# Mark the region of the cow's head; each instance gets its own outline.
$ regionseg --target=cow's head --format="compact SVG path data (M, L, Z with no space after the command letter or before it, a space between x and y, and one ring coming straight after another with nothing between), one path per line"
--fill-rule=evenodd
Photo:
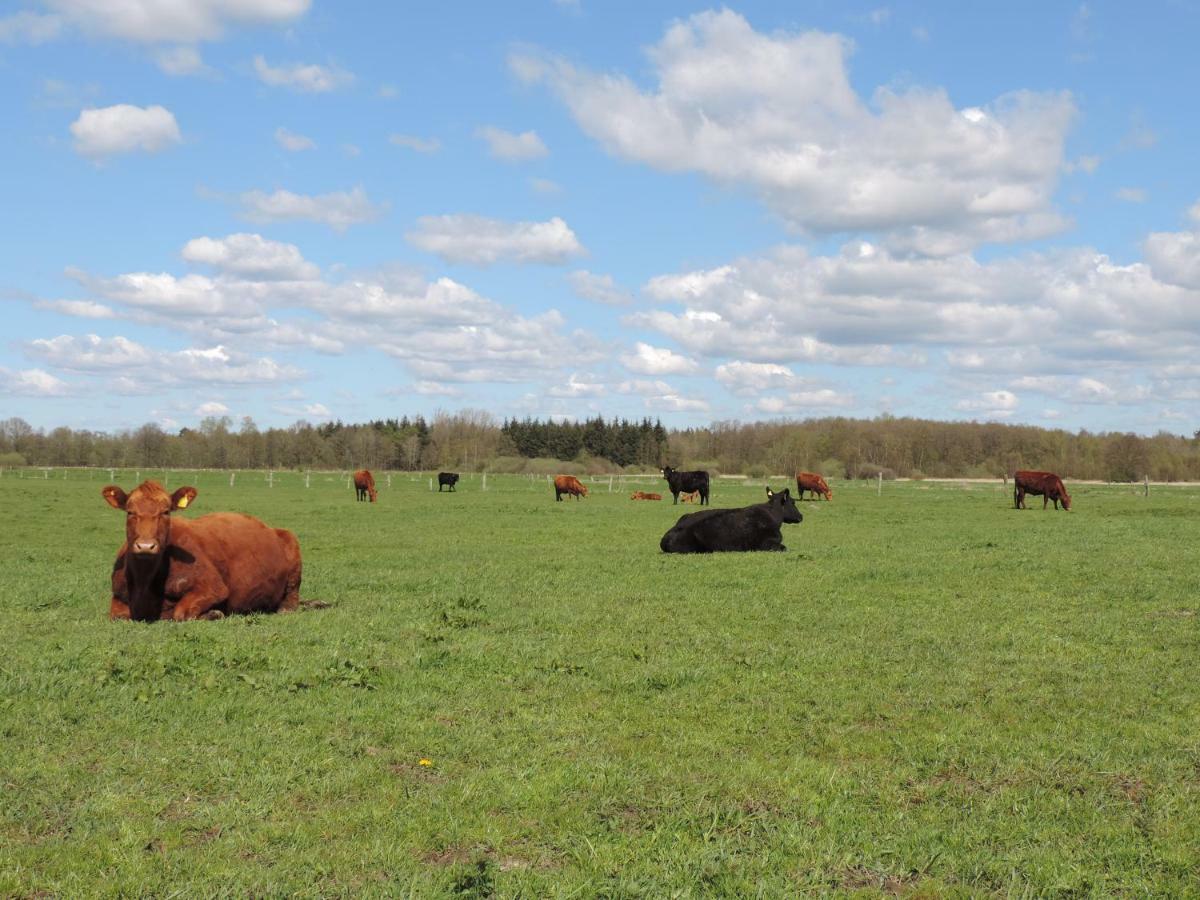
M660 470L664 478L670 479L671 475L675 473L676 470L669 466L665 466Z
M790 494L790 488L777 493L767 486L766 491L769 503L782 513L782 519L783 523L796 524L802 522L803 517Z
M832 491L827 485L823 491L826 501L832 501Z
M186 508L197 495L197 489L189 486L181 487L169 495L156 481L146 481L128 494L119 486L109 485L102 489L102 495L109 505L127 513L126 526L126 537L128 552L136 559L147 560L162 554L168 545L170 536L170 514L173 510Z
M1070 511L1071 503L1071 499L1065 488L1060 481L1058 486L1059 498L1065 510Z
M368 488L369 499L372 503L376 502L377 496L377 492L375 487L372 483Z

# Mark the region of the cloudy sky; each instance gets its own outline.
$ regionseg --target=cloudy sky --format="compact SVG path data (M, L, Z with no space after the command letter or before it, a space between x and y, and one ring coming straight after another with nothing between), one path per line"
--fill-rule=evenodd
M1200 56L1200 2L1184 0L1138 3L675 3L524 0L520 3L388 4L316 0L19 0L0 6L0 101L7 135L0 145L0 417L19 415L37 426L116 429L152 421L177 429L209 415L253 416L260 425L483 408L501 416L660 416L669 425L830 415L990 419L1060 427L1190 434L1200 426Z

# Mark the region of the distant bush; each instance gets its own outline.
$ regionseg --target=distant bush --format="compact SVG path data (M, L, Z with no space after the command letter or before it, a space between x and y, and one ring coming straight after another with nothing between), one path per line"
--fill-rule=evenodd
M22 467L27 465L26 459L20 452L10 451L11 452L0 453L0 466L9 467Z
M551 458L538 457L526 460L527 465L524 473L539 475L552 475L563 474L580 476L587 474L584 466L577 462L560 460Z
M753 464L743 468L743 473L750 478L757 479L761 479L766 478L769 474L767 466L760 464Z

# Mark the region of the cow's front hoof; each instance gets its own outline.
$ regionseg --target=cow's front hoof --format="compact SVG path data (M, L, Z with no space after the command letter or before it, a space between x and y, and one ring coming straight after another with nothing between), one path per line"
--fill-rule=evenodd
M223 619L226 615L220 610L212 609L200 616L199 618L207 621L213 621Z

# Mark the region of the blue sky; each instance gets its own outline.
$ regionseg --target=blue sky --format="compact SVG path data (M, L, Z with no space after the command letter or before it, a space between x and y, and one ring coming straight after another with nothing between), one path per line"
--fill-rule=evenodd
M831 415L986 419L1076 429L1190 433L1200 427L1200 124L1196 111L1200 3L747 3L728 5L537 0L514 4L332 4L316 0L32 0L0 6L0 97L8 136L0 146L0 304L0 418L19 415L35 425L114 430L153 421L174 430L211 415L252 416L260 426L483 408L496 416L657 416L670 425Z

